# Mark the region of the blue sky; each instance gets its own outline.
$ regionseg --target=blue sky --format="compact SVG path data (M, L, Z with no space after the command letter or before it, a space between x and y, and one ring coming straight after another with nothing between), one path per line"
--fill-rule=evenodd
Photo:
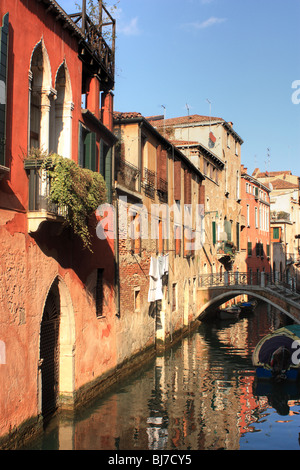
M270 171L289 170L300 177L300 35L299 31L300 9L300 0L119 0L114 16L117 20L115 110L140 112L145 116L165 113L167 118L191 114L210 115L209 99L211 103L211 114L233 122L235 131L245 140L242 149L242 161L251 174L255 167ZM57 0L67 13L73 13L75 2L68 0Z

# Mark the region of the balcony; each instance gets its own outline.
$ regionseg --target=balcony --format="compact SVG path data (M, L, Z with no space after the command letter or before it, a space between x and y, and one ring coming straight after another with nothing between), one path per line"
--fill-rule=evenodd
M227 255L230 256L234 256L235 254L236 248L232 242L226 241L221 241L217 246L217 254L221 256Z
M167 202L168 192L168 185L167 181L161 178L158 178L157 181L157 191L160 198L162 200L165 202Z
M155 192L156 172L153 171L148 169L149 168L144 168L144 172L142 184L146 195L149 197L154 198Z
M116 176L117 184L131 191L138 192L139 190L139 183L141 172L139 168L121 158L116 158Z
M74 14L70 14L69 17L81 31L84 38L82 42L83 47L80 52L80 57L90 68L94 67L95 71L107 82L109 87L113 87L115 68L115 50L116 22L105 7L101 0L99 2L97 8L91 11L89 16L87 13L86 1L82 1L82 11ZM101 70L99 73L99 65Z
M26 160L24 163L24 167L29 176L29 192L28 215L28 232L33 233L37 232L42 224L47 221L58 222L63 223L67 214L67 207L60 207L49 200L51 185L51 180L47 172L41 168L43 162L39 160Z

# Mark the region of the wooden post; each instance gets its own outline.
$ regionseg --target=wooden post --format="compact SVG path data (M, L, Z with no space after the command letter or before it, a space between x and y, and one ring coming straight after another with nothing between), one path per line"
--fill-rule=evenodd
M86 0L82 0L82 33L85 34L86 20Z

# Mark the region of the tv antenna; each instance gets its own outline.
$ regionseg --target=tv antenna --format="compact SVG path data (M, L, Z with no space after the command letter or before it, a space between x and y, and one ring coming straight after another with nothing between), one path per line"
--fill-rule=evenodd
M208 99L205 100L208 102L210 111L209 112L209 116L210 130L211 132L211 101Z
M165 105L161 105L161 106L164 110L164 122L163 126L164 138L165 136L165 126L166 112L166 107Z

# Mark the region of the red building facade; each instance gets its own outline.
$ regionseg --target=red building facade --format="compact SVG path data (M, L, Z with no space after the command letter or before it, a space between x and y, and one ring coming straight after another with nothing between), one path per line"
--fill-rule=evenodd
M0 7L0 220L0 270L1 274L0 301L0 445L4 446L16 435L39 426L40 421L60 406L72 408L86 398L108 372L116 367L114 327L115 314L114 285L114 242L109 240L100 240L96 235L96 217L90 216L91 251L85 248L81 240L64 222L64 214L48 203L49 182L37 161L27 161L32 148L45 154L55 153L74 161L77 165L102 174L107 186L108 202L111 198L112 154L115 138L112 132L112 121L114 74L114 47L106 44L97 28L93 30L95 42L90 42L92 26L84 11L70 18L54 0L1 0ZM114 21L111 17L111 24L114 29Z
M247 273L253 277L253 282L258 281L261 272L269 273L271 269L270 256L271 256L270 247L270 189L251 176L247 175L247 169L242 166L241 173L241 189L243 224L241 232L241 249L244 253L243 259L245 260L240 270Z

